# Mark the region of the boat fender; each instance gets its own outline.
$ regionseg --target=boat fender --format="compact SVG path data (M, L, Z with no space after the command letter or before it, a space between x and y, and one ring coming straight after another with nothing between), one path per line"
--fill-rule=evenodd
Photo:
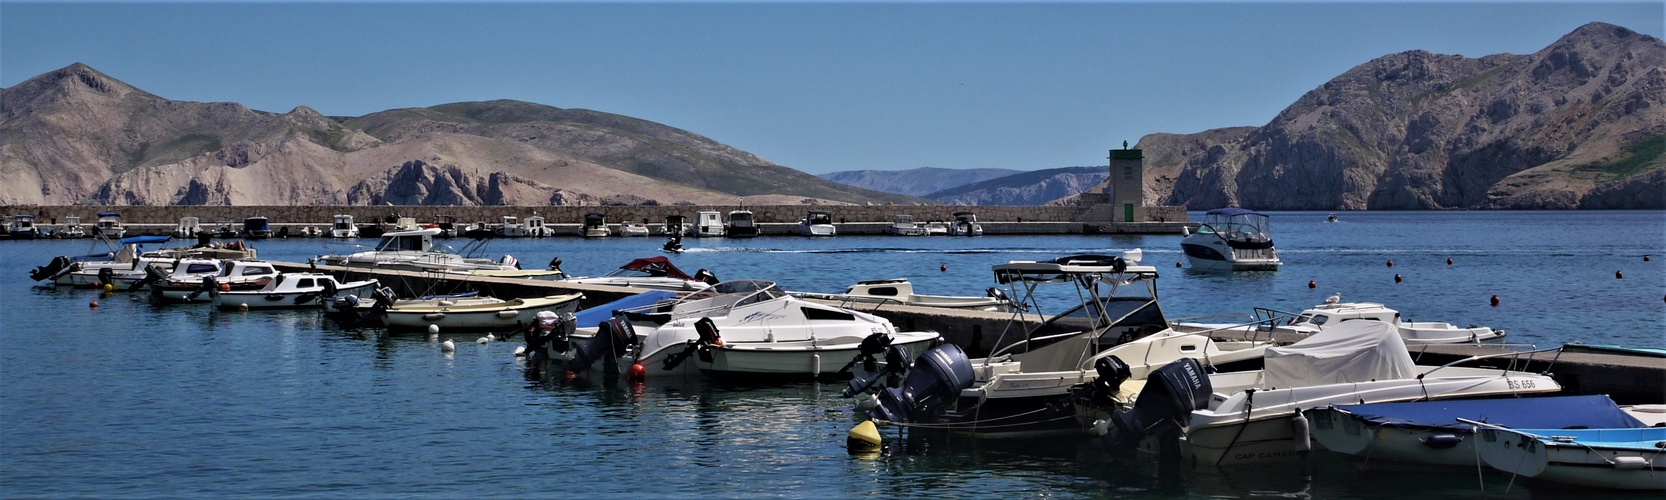
M816 376L819 377L821 373L821 358L818 353L812 353L812 376Z
M1309 421L1300 410L1296 410L1291 419L1294 449L1299 452L1306 452L1310 451L1312 447Z
M437 321L442 319L446 316L444 313L435 312L435 313L424 314L421 318L427 321Z
M1433 449L1446 449L1454 447L1463 441L1462 437L1451 434L1441 434L1423 437L1419 440L1426 446Z
M1616 469L1627 470L1637 470L1646 468L1650 465L1649 461L1643 457L1639 456L1616 456L1613 460L1613 464Z
M499 318L505 318L503 319L513 318L518 316L518 311L504 310L496 313Z
M278 301L283 300L284 296L280 294L269 294L264 296L265 299L269 301Z
M440 300L438 303L439 306L445 307L449 307L455 305L455 302L450 300Z

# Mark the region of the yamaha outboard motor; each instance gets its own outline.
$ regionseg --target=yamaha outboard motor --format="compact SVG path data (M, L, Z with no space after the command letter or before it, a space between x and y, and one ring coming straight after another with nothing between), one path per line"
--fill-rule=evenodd
M183 298L186 302L194 301L202 294L216 289L219 285L215 276L204 276L198 288Z
M701 281L709 285L715 285L720 282L714 273L702 268L697 271L693 277L697 280Z
M881 370L875 370L876 366L867 366L868 371L875 372L871 377L865 378L859 376L852 379L843 393L841 397L850 398L867 391L872 386L883 378L889 377L889 383L881 387L889 387L901 385L897 379L902 373L907 373L912 366L910 353L906 346L900 345L890 345L885 351L886 366ZM862 353L850 363L854 365L858 360L870 365L875 364L870 356L865 359ZM865 349L865 345L859 347L859 351ZM868 343L866 338L864 344Z
M1177 441L1186 420L1192 411L1206 407L1212 388L1203 367L1195 358L1182 358L1154 371L1148 376L1146 384L1131 410L1112 414L1111 421L1113 426L1103 440L1110 449L1131 449L1149 434L1165 440L1165 446Z
M976 379L970 360L960 348L953 344L946 344L923 353L916 361L900 387L886 389L880 392L878 406L869 411L869 416L882 421L899 422L925 420L941 406L954 400L962 390L971 386Z
M1117 403L1115 397L1120 389L1120 385L1131 377L1130 367L1115 355L1101 358L1095 361L1094 366L1097 376L1095 380L1085 384L1072 392L1075 400L1093 407L1111 410L1116 409Z
M57 256L50 263L44 266L39 266L30 272L31 279L35 281L39 281L56 276L61 271L71 266L72 262L68 257L62 256Z
M601 359L604 363L604 368L611 375L618 373L617 358L624 355L630 347L636 343L637 337L629 321L618 315L600 324L594 338L590 342L577 347L572 358L567 360L566 369L577 374L586 371L596 360Z

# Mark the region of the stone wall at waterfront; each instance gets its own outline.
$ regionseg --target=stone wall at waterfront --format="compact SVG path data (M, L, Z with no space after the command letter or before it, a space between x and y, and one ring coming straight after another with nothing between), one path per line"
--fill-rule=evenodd
M11 206L2 208L4 215L36 214L42 223L63 222L66 216L79 216L84 224L95 222L98 212L120 212L125 222L139 224L175 224L181 217L195 216L205 225L227 222L239 223L247 217L263 216L278 224L329 224L335 214L352 214L358 224L370 223L394 213L415 218L420 222L432 222L437 215L449 215L463 223L479 221L498 222L502 216L544 216L548 224L580 224L586 212L604 213L608 222L636 221L663 222L667 215L682 214L692 223L698 211L718 211L727 221L727 212L743 208L736 205L716 206L322 206ZM750 206L743 207L752 211L759 223L795 223L809 210L831 211L834 222L889 222L898 214L911 214L918 223L935 220L952 221L956 212L974 212L980 222L1111 222L1092 220L1101 214L1086 207L1068 206L957 206L935 205L784 205ZM1179 218L1186 213L1178 209Z

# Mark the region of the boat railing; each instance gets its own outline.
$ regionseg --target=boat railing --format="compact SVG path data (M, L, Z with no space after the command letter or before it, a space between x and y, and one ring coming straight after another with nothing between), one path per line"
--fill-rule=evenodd
M1271 341L1278 322L1287 320L1285 316L1276 316L1242 323L1204 329L1185 333L1206 335L1224 331L1245 332L1252 334L1243 340L1256 341ZM1213 315L1179 319L1171 321L1171 325L1190 319L1202 319L1214 317L1240 317L1245 315Z
M1414 362L1421 361L1421 357L1425 354L1430 347L1455 346L1468 346L1494 348L1524 348L1530 351L1537 349L1536 344L1526 343L1484 343L1480 341L1473 342L1451 343L1432 343L1416 344L1417 350L1413 358ZM1412 346L1408 346L1408 351L1410 351Z
M1558 353L1549 362L1542 373L1548 373L1558 360L1562 351L1562 346L1524 351L1514 351L1492 354L1473 356L1444 364L1418 375L1417 379L1422 379L1440 370L1462 364L1484 359L1510 357L1510 362L1503 368L1503 372L1515 371L1518 362L1524 370L1530 367L1538 353L1554 351ZM1526 359L1521 359L1524 354Z

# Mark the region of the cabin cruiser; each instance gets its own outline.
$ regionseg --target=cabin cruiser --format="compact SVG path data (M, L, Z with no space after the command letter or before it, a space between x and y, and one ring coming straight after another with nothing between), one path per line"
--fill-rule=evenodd
M986 296L953 296L919 295L914 293L913 284L906 278L893 279L862 281L849 287L844 292L837 294L823 294L795 292L795 295L806 298L843 301L847 306L853 303L876 304L884 304L888 303L913 306L932 307L998 312L1009 312L1013 304L999 288L988 288Z
M977 221L975 213L969 212L957 212L954 214L955 220L948 228L948 235L955 236L979 236L983 235L983 228Z
M125 235L125 229L119 212L106 212L100 213L94 227L95 234L100 234L107 238L114 239L122 239Z
M650 377L697 374L750 382L774 382L786 377L836 377L849 374L864 356L878 355L888 346L921 351L942 341L936 332L899 332L888 320L865 313L800 300L781 291L774 282L759 280L725 281L667 303L661 303L644 312L624 311L602 324L592 340L575 347L565 369L582 373L596 361L622 366L641 365L643 369L635 375Z
M725 235L725 228L721 218L721 213L714 211L699 211L696 216L695 235L699 237L721 237Z
M729 222L727 229L727 236L733 238L744 238L757 237L759 230L754 215L751 211L743 209L728 212Z
M606 223L604 214L595 212L585 214L582 229L582 236L585 238L597 238L609 236L609 231Z
M1297 314L1262 308L1255 308L1255 326L1182 323L1175 325L1182 329L1214 329L1229 328L1239 330L1260 329L1280 333L1311 335L1344 322L1362 320L1375 320L1394 325L1401 336L1408 345L1473 343L1505 337L1505 331L1474 325L1463 327L1441 322L1414 322L1404 321L1399 312L1382 304L1365 302L1353 303L1339 302L1340 293L1321 304Z
M1094 422L1070 403L1081 395L1079 389L1093 385L1103 377L1112 388L1126 380L1142 381L1152 368L1177 359L1199 358L1216 370L1254 369L1271 343L1265 340L1225 342L1205 336L1171 331L1156 297L1156 268L1137 264L1142 252L1130 251L1123 256L1083 255L1038 262L1014 261L992 267L998 284L1007 285L1029 314L1015 314L1005 330L996 338L990 356L970 360L960 348L949 344L920 355L908 370L900 387L875 389L873 385L881 376L850 384L846 397L861 395L856 406L874 420L884 423L910 424L984 437L1010 437L1062 433L1080 433ZM1053 316L1044 314L1036 291L1041 285L1072 285L1081 303ZM908 354L887 354L886 359L901 358L904 362L887 364L907 368Z
M832 223L831 212L825 211L813 210L808 212L799 222L799 233L806 236L832 236L836 235L836 228Z
M334 216L330 233L331 238L358 238L360 233L359 230L354 224L354 216L345 214L339 214Z
M922 236L927 234L925 228L915 223L912 216L907 214L901 214L895 216L892 224L889 229L889 232L894 235L909 236Z
M357 252L346 256L332 255L319 257L319 262L328 265L356 267L376 267L434 272L466 272L479 269L517 269L518 262L511 256L506 255L498 261L466 255L481 252L487 239L477 239L463 247L462 252L454 253L447 247L434 245L433 238L441 232L440 228L426 228L421 230L386 233L374 250Z
M949 234L949 225L942 221L936 220L932 220L923 225L925 231L925 235L930 236L945 235Z
M546 224L545 218L541 216L535 215L527 218L525 222L526 234L530 237L545 237L552 236L553 232Z
M65 239L77 239L85 237L86 233L80 222L79 216L67 216L63 229L57 232L56 235Z
M696 290L719 282L712 273L702 268L692 276L680 270L665 257L649 257L636 259L603 276L587 278L581 277L564 280L571 283L593 284L680 291Z
M619 224L619 232L620 236L633 237L647 237L650 233L648 227L643 223L631 221Z
M528 236L527 228L520 223L518 217L514 216L501 216L501 223L494 229L498 237L524 237Z
M262 239L271 237L273 234L269 221L266 217L251 217L244 220L242 233L249 239Z
M312 273L284 273L278 275L263 287L257 290L222 291L217 288L209 289L210 301L216 307L222 309L260 309L283 308L321 307L326 299L342 295L359 295L368 294L379 284L375 279L340 283L332 275Z
M1181 360L1158 369L1145 384L1129 409L1119 410L1094 428L1106 432L1099 441L1111 449L1141 448L1166 453L1178 452L1206 465L1227 465L1291 460L1303 457L1311 448L1310 423L1302 412L1331 405L1529 396L1560 391L1560 385L1547 375L1492 368L1471 368L1454 366L1480 357L1438 366L1415 366L1394 326L1380 321L1353 321L1337 325L1289 346L1267 349L1263 370L1208 374L1193 360Z
M685 216L678 214L666 215L666 220L660 235L681 237L687 235L689 229Z
M13 217L12 221L8 224L8 232L11 238L16 239L35 239L41 237L42 233L35 223L36 216L21 214Z
M1242 271L1277 270L1282 263L1279 259L1270 234L1269 216L1254 211L1240 208L1221 208L1207 211L1205 220L1196 232L1181 241L1181 246L1193 269L1219 271Z
M228 260L218 261L187 259L177 264L172 272L164 276L154 267L148 269L155 281L149 284L153 300L159 302L198 302L208 300L204 292L216 289L223 291L258 290L263 288L280 273L268 262L241 260ZM218 272L211 275L196 274L206 270L209 265L217 266Z

